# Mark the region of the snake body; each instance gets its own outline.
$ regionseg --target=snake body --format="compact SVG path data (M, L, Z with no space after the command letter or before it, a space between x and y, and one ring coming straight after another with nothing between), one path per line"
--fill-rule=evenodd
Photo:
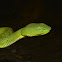
M4 48L9 46L16 42L16 41L25 37L26 36L31 37L35 36L44 35L48 33L51 29L51 27L43 23L31 23L26 26L20 29L15 32L14 32L12 28L8 27L1 27L0 30L0 48Z

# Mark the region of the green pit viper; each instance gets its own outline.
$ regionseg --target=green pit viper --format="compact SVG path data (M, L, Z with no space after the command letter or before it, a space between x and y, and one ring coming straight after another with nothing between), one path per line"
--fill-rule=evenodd
M0 48L4 48L9 46L16 42L16 41L25 37L26 36L31 37L35 36L44 35L50 32L51 29L52 28L44 23L31 23L26 26L20 29L15 32L14 32L12 28L8 27L1 27L0 30Z

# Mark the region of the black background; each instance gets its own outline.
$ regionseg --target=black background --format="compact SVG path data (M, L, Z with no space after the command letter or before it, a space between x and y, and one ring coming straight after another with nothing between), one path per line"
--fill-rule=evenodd
M34 23L32 22L38 23L42 23L42 22L47 24L48 25L52 27L51 31L49 31L51 32L43 36L34 37L28 38L30 37L26 37L18 41L12 45L6 48L0 49L0 62L62 62L62 4L60 0L59 1L49 0L1 0L0 3L0 27L6 27L4 26L12 27L14 31L15 31L21 28L30 23Z

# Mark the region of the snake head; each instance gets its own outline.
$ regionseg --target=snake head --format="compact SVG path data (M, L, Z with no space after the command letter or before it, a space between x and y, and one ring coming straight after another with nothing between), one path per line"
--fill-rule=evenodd
M51 29L51 27L43 23L31 23L29 24L23 28L22 27L22 31L21 31L23 36L28 36L32 37L33 36L44 35L48 33L49 33L49 32Z

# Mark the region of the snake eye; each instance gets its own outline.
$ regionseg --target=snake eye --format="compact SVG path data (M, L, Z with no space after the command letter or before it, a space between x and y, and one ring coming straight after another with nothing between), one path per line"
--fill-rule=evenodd
M38 30L41 30L43 28L39 27L38 26Z
M42 29L45 31L45 28Z

